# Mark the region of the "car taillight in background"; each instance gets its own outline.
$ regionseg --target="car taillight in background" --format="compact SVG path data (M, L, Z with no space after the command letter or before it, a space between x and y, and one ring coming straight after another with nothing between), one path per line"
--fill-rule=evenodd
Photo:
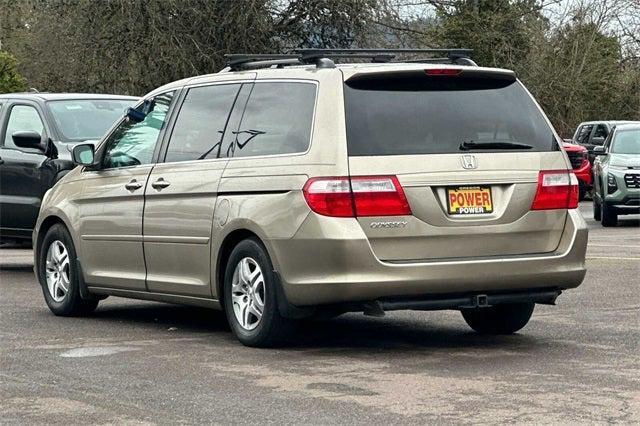
M587 149L579 145L571 143L564 143L563 146L567 154L571 164L572 168L576 170L581 169L587 167L589 162L589 158Z
M574 209L578 207L578 196L579 192L578 185L578 181L574 173L566 170L558 170L556 171L540 171L539 173L536 193L531 208L533 210L562 209Z
M315 212L322 215L336 217L394 216L411 215L411 211L403 190L395 176L356 176L352 177L322 177L309 179L303 189L304 196L310 208Z

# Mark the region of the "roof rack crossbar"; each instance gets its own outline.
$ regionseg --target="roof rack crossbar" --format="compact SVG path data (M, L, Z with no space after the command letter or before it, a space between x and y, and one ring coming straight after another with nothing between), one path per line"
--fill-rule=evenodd
M325 49L305 48L303 49L296 49L292 52L298 53L304 56L316 56L321 55L332 56L336 54L348 55L357 54L425 54L440 54L448 56L446 57L457 56L462 56L466 57L470 56L473 51L472 49L456 48L412 49L368 49L364 48L360 49Z
M285 54L226 54L227 66L223 71L234 71L274 67L272 66L282 67L291 65L314 64L320 68L333 68L335 65L331 59L367 59L375 63L381 63L392 62L398 54L419 54L440 55L445 57L436 57L412 60L406 60L401 62L430 63L447 63L476 66L470 57L472 50L460 48L412 49L327 49L306 48L302 49L295 49Z
M266 68L274 67L281 68L285 66L300 65L304 65L297 57L292 59L280 59L266 60L248 61L233 65L228 66L233 70L246 70Z
M308 63L320 58L337 59L345 58L346 59L369 59L373 62L390 62L397 56L393 54L383 53L331 53L327 54L321 53L311 53L309 54L301 54L300 56L302 61Z
M289 66L300 62L300 55L296 54L226 54L224 56L227 61L227 66L232 70L237 70L246 69L247 64L252 64L259 69L258 62L264 62L263 66L266 67L276 65L270 62L277 61L290 61Z

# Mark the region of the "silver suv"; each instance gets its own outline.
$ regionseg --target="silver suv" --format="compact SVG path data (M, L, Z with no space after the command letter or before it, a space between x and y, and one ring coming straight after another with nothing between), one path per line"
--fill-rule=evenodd
M528 323L536 303L552 304L563 290L579 286L584 277L587 228L577 208L578 186L559 138L538 105L510 70L477 67L461 50L437 51L446 57L418 63L393 63L394 52L302 50L290 55L232 55L224 72L174 82L151 92L96 145L78 145L73 152L78 166L45 195L34 235L37 272L49 308L57 315L87 314L109 295L224 309L234 334L246 345L265 346L284 341L295 319L355 312L379 316L390 310L460 310L468 324L480 333L513 333ZM378 63L334 64L351 58L371 58Z
M596 147L594 151L597 157L593 167L593 176L594 184L593 203L594 219L600 221L604 227L617 225L619 215L640 213L640 122L633 124L622 124L614 127L602 146Z

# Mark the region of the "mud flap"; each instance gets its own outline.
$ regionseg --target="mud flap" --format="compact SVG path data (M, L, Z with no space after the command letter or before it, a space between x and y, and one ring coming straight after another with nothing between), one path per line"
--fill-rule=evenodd
M101 300L105 299L109 296L103 295L95 295L89 292L86 284L84 280L84 277L81 265L80 259L76 258L76 271L78 279L79 291L80 297L84 300L90 301Z
M275 286L279 312L282 317L290 319L298 319L307 318L313 316L316 311L316 307L300 307L290 304L282 287L281 279L277 271L273 270L273 274L275 278Z

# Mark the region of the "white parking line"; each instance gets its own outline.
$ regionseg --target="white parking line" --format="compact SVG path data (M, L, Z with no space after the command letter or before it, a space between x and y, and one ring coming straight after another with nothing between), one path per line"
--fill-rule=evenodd
M596 239L640 239L640 227L637 231L637 235L623 235L625 234L619 235L595 235L591 234L589 237L589 240Z
M640 248L640 245L625 245L605 244L593 244L589 243L588 246L591 247L608 247L627 248Z
M640 257L622 257L604 256L588 256L587 255L586 260L601 259L621 260L640 260Z

